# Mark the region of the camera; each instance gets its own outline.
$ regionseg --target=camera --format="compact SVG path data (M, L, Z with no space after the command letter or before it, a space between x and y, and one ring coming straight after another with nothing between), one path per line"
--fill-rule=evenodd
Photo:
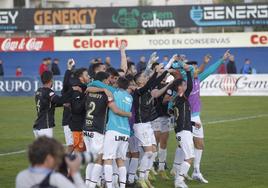
M94 162L96 160L96 156L92 155L94 154L90 152L84 152L80 153L68 154L65 156L67 157L71 160L75 160L78 156L79 154L80 156L82 160L81 159L81 164L85 165L86 164Z

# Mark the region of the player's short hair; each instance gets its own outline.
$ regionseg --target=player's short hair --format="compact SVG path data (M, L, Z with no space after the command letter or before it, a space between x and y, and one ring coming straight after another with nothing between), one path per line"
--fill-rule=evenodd
M130 74L126 75L125 77L129 82L134 81L134 76Z
M191 65L198 65L198 62L196 61L189 61L187 62L186 63L186 64Z
M170 88L171 89L174 91L176 91L178 87L182 85L184 81L185 83L185 80L183 79L178 79L176 80L172 83L172 84Z
M42 137L40 137L33 142L29 147L28 150L28 158L32 166L44 163L45 160L48 155L50 155L53 157L58 159L63 158L64 154L64 148L60 142L53 138L49 138L44 136Z
M102 82L103 80L104 82L104 80L109 78L110 74L106 72L98 72L95 76L95 80L98 80Z
M156 62L152 64L151 69L154 70L156 66L160 65L158 64L160 63Z
M130 66L135 66L135 63L133 62L127 62L127 69L130 69L132 67Z
M125 73L123 69L117 69L118 74L120 72Z
M42 84L46 84L50 82L53 78L53 73L50 71L44 71L41 76L41 80Z
M119 77L117 81L118 88L126 90L129 86L129 80L127 80L127 79L123 77Z
M111 67L110 67L106 70L111 76L115 76L119 77L119 73L118 72L115 68Z
M134 77L134 81L137 83L139 78L140 78L143 72L141 72L137 73Z
M96 70L96 69L102 65L105 65L101 63L96 63L92 65L92 69L95 74Z
M87 72L87 69L85 68L81 68L77 69L74 73L74 77L77 78L81 77L86 70Z

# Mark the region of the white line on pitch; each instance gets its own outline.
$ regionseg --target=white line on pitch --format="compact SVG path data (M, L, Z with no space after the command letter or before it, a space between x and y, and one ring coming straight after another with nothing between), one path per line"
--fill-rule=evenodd
M248 116L237 118L229 119L219 120L207 122L204 122L204 124L217 124L229 122L241 121L243 120L256 119L262 117L267 117L268 115L268 114L262 114L253 116ZM25 150L20 150L18 151L11 152L5 153L0 153L0 157L3 156L13 155L18 154L24 153L27 151Z
M25 150L21 150L12 152L5 153L1 153L0 156L5 156L17 154L25 153L27 151Z
M236 118L230 119L218 120L206 122L203 123L206 124L219 124L221 123L232 122L246 120L259 118L262 117L267 117L268 115L268 114L259 114L261 115L248 116Z

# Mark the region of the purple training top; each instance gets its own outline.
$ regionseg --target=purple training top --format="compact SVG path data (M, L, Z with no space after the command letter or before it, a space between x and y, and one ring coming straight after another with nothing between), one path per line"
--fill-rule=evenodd
M200 82L198 78L194 78L193 83L193 88L191 93L188 99L191 107L191 113L192 115L196 114L200 115L199 114L201 110L200 92Z

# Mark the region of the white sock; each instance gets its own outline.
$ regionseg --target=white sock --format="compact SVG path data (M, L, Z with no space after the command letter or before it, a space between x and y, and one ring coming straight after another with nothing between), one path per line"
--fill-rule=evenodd
M153 166L153 164L157 156L157 152L154 152L151 158L150 157L149 165L148 169L151 170Z
M183 163L184 159L184 154L183 150L179 147L177 147L175 154L175 155L173 166L174 170L175 168L176 174L181 172L179 172L180 170L180 165Z
M152 152L145 152L141 159L139 170L139 179L143 179L141 180L145 179L146 175L146 170L148 169L149 165L150 159L152 156Z
M126 168L127 167L123 166L118 168L119 174L119 176L120 188L125 188L126 184L126 179L127 173Z
M95 188L98 181L100 177L102 172L103 166L99 164L95 164L92 170L90 181L89 186L91 188Z
M119 172L118 167L115 160L114 159L112 164L113 170L113 178L112 182L113 180L113 185L118 185L119 180L118 182L119 178Z
M153 152L152 156L149 160L148 167L146 173L146 178L148 178L149 173L153 166L153 161L154 163L156 156L157 158L157 152Z
M137 158L131 158L128 170L128 179L129 183L134 183L136 173L138 166L139 159Z
M167 154L167 149L163 149L159 148L158 154L159 162L159 171L161 171L165 170L165 165Z
M180 173L176 174L176 179L183 180L185 179L183 178L187 175L191 165L187 162L185 160L181 165L180 169Z
M94 163L88 163L88 165L87 165L85 174L86 184L88 185L90 181L89 181L91 178L91 173L94 166Z
M112 188L112 182L113 170L112 165L104 165L104 167L105 179L107 188Z
M128 171L130 163L130 158L128 156L125 161L125 166L127 171Z
M194 173L200 173L200 164L202 156L202 154L203 150L197 149L195 147L194 152L195 156L194 161Z

